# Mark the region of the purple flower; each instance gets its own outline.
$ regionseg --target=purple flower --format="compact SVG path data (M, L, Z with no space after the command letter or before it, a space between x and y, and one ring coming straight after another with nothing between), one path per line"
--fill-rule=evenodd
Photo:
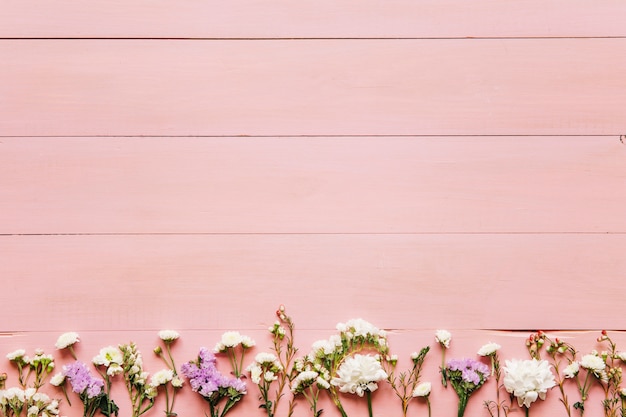
M103 389L104 383L102 379L93 377L84 363L77 361L69 365L63 366L63 374L69 381L74 392L80 395L86 395L89 399L94 398L101 394Z
M471 359L464 358L466 359L452 359L448 361L447 368L451 371L461 371L461 376L464 381L473 383L474 385L478 385L488 377L490 373L489 367L484 363Z
M197 360L186 363L181 366L181 372L189 381L193 391L197 392L201 395L206 398L210 397L221 388L233 388L242 394L245 394L245 383L238 378L230 378L225 376L217 369L215 356L206 348L201 348Z

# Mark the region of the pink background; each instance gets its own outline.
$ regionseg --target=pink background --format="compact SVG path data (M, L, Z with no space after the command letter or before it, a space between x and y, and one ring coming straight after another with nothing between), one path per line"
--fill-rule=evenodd
M410 353L430 344L423 380L433 381L433 417L456 416L456 395L439 384L440 349L434 342L435 329L450 329L454 338L447 357L471 357L490 340L502 344L502 359L528 358L524 341L530 332L542 328L571 342L582 354L603 347L595 342L601 328L608 328L620 347L626 345L623 281L626 273L626 146L619 136L626 133L626 2L620 1L361 0L357 1L104 1L23 0L3 4L0 19L0 276L4 277L0 298L0 371L9 373L8 386L17 384L6 354L18 348L54 352L58 367L71 359L53 348L58 335L69 330L81 333L77 354L87 363L104 346L136 341L151 373L162 368L152 353L160 329L172 328L182 333L173 350L178 363L193 359L202 345L212 348L226 329L253 336L258 345L246 362L272 344L266 328L274 322L274 311L282 302L296 323L296 345L307 354L313 341L333 335L336 323L359 317L389 331L392 351L400 356L400 369L408 367ZM401 416L400 405L387 385L374 394L374 413L381 417ZM186 386L175 409L181 417L202 414L205 403ZM565 416L554 389L546 401L532 405L531 416ZM487 416L481 401L495 397L493 380L471 398L466 416ZM249 394L230 416L259 416L256 387L249 385ZM586 416L600 416L601 389L596 385L586 407ZM367 415L365 401L345 398L351 416ZM121 383L114 394L124 417L129 415ZM62 404L62 415L81 416L81 407ZM414 402L408 413L427 416L424 403ZM324 416L340 415L324 396ZM163 397L147 416L162 415ZM306 403L299 404L295 416L309 416ZM570 399L578 398L573 384Z

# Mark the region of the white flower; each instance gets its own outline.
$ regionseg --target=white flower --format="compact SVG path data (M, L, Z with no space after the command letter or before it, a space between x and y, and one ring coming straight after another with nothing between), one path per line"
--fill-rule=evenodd
M415 352L411 353L410 357L412 360L416 360L417 359L419 355L418 352Z
M78 342L79 342L79 337L78 333L74 332L68 332L59 336L55 345L56 349L63 349L73 345L74 344Z
M60 372L56 374L50 379L50 384L54 386L61 386L65 381L65 375L61 372Z
M579 370L579 363L574 361L564 368L563 373L564 377L567 378L573 378L578 374Z
M260 352L255 357L255 362L259 363L260 364L272 364L277 361L277 357L273 354L272 353Z
M263 377L266 382L270 382L276 380L277 378L276 374L270 371L266 371L263 376Z
M316 382L317 386L323 389L329 389L330 387L330 383L325 379L321 377L316 378Z
M261 367L256 363L254 363L249 366L248 365L247 371L250 372L251 379L254 383L258 385L260 382L263 371Z
M449 348L450 342L452 337L450 332L446 330L436 330L435 335L435 340L439 343L445 348Z
M170 343L174 341L180 337L179 333L173 330L160 330L158 334L160 339L164 341L164 342L168 342Z
M37 417L37 416L39 413L39 408L35 405L33 405L29 407L27 411L27 417Z
M580 362L580 366L595 373L598 373L605 370L606 364L602 358L593 354L588 354L583 356Z
M328 340L319 340L314 342L312 346L312 352L310 356L313 357L324 355L330 355L334 353L335 349L335 344Z
M157 386L163 385L172 380L174 376L173 369L163 369L153 374L151 378L150 385L154 387L159 387Z
M241 343L244 348L250 348L256 345L256 342L251 338L247 336L242 336L241 339Z
M115 363L111 363L109 367L107 369L107 375L113 377L117 375L119 375L123 373L123 367Z
M100 366L100 365L108 367L113 363L116 364L121 365L123 361L123 356L119 349L112 346L108 346L100 349L99 354L93 358L93 362L96 366Z
M622 361L622 362L626 362L626 353L625 351L621 351L616 353L616 357Z
M376 382L387 378L387 374L382 368L380 363L374 356L355 354L354 356L346 358L337 371L337 376L331 380L331 384L339 387L340 391L346 393L355 393L362 397L366 390L372 392L378 388Z
M242 343L242 336L239 332L235 331L227 331L222 335L221 340L221 344L225 346L227 348L233 348L237 346Z
M302 371L295 377L292 383L291 388L292 392L297 393L301 392L309 386L314 382L315 382L319 375L316 371Z
M489 342L481 347L478 351L477 354L480 356L491 356L495 354L497 350L498 350L502 347L499 344L491 342Z
M520 407L523 405L528 408L531 404L539 398L544 400L548 389L556 385L555 379L548 362L544 360L538 360L534 359L528 360L515 360L505 361L503 384L508 392L514 395L517 399Z
M19 349L17 350L12 352L6 355L6 358L11 361L14 361L24 357L26 353L27 352L23 349Z
M348 330L352 330L353 336L358 336L367 337L368 335L375 336L385 337L385 332L379 329L372 324L360 318L348 320L345 324L343 323L338 323L336 327L342 333Z
M182 378L177 375L172 379L171 384L174 388L180 388L182 387L184 382Z
M423 382L425 383L420 383L414 390L412 394L413 397L425 397L429 396L430 392L431 392L432 386L430 382Z

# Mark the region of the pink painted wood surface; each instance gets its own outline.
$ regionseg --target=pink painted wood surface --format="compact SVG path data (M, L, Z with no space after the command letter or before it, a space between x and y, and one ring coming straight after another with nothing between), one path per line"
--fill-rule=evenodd
M604 0L600 2L591 0L534 0L521 2L510 0L491 1L435 0L360 0L338 1L330 0L314 1L308 0L263 2L248 0L231 0L227 2L194 0L179 2L136 0L105 0L78 2L67 0L55 0L44 2L33 0L22 0L3 3L3 12L0 16L0 37L203 37L218 38L229 37L244 38L267 37L461 37L622 36L626 35L623 23L626 13L626 5L621 0Z
M3 81L0 93L0 135L8 136L139 135L559 135L623 135L626 104L626 39L597 39L493 40L344 40L272 41L42 40L0 41L0 77Z
M6 236L0 238L0 275L7 280L0 301L9 314L2 317L4 331L37 331L141 329L156 329L166 325L180 329L202 329L257 328L259 312L283 303L293 305L292 314L302 317L298 322L305 330L331 327L343 317L366 317L386 329L448 328L452 329L623 329L622 308L623 289L610 283L621 282L626 273L625 234L530 234L370 235L229 234L225 235L142 235Z
M0 234L101 233L391 233L626 232L626 146L614 137L433 137L291 138L2 138L0 145Z

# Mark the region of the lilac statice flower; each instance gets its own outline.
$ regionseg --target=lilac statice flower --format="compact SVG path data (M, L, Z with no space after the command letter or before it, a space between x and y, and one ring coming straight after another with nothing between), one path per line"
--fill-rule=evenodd
M192 391L199 393L209 404L212 416L222 416L240 400L246 393L246 387L244 382L238 378L225 376L217 369L216 358L208 349L203 347L200 350L197 360L188 362L181 366L181 372L189 381ZM225 398L225 404L221 410L219 403Z
M85 364L79 361L77 361L72 364L63 367L63 374L70 383L74 392L89 399L99 396L103 391L104 382L102 379L93 377Z
M471 359L453 359L448 361L445 370L446 378L453 387L459 398L458 417L462 417L471 394L483 385L490 375L490 368L484 363Z
M487 365L472 359L450 359L447 364L447 369L450 371L460 371L462 379L466 382L469 382L477 386L481 385L490 373L489 367Z

